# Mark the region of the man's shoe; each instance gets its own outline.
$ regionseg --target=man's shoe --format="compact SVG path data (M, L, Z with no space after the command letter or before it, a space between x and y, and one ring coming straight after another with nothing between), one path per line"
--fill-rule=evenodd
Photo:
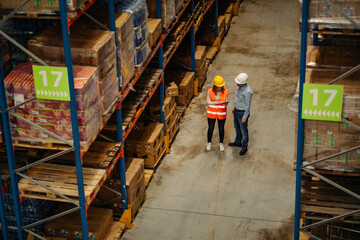
M242 148L239 154L241 156L245 155L247 152L247 148Z
M236 142L234 142L228 143L228 146L235 147L240 147L242 146L235 143Z

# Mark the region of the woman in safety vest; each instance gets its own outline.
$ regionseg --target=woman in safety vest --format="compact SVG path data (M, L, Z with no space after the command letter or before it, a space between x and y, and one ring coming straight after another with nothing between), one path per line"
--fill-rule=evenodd
M207 109L208 127L208 131L207 135L208 141L206 148L207 152L211 150L211 141L215 125L216 119L218 120L218 124L220 141L219 148L220 146L220 151L225 151L223 143L224 137L224 128L227 112L227 106L228 102L227 99L228 93L228 89L224 88L225 83L224 79L220 76L216 76L213 81L213 87L208 90L207 101L208 105Z

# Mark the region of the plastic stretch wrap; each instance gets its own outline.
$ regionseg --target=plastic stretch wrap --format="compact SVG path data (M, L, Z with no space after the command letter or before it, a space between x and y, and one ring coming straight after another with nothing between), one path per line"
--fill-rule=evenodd
M98 70L94 67L78 66L74 66L74 78L77 109L81 145L86 146L98 132L102 124L101 115L101 108L98 81ZM37 100L16 109L16 113L32 122L37 124L49 131L67 140L72 141L72 128L69 102L49 100ZM7 96L8 105L11 107L25 101L35 97L35 91L32 70L32 64L24 63L15 68L5 79L5 85ZM13 140L29 142L49 143L59 143L60 141L55 139L48 134L12 116L11 121L13 133Z
M135 53L135 66L139 68L140 67L141 67L144 62L145 62L151 51L150 47L149 46L148 42L143 42L145 43L141 46L136 48Z

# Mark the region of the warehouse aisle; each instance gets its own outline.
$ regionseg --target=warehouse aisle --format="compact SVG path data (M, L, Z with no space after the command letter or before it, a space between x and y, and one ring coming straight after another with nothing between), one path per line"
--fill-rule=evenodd
M294 0L244 0L239 16L234 18L228 35L222 45L222 51L210 67L208 74L208 79L200 96L194 100L195 104L181 125L181 129L172 147L172 153L164 158L147 190L147 199L134 222L135 227L124 234L123 239L245 239L292 239L294 203L295 175L293 168L295 130L294 132L295 114L287 107L292 101L298 75L300 40L298 29L298 2ZM213 147L210 152L205 152L207 127L206 114L206 91L211 85L212 80L215 75L223 76L229 89L229 99L234 100L235 83L233 79L242 71L249 73L249 83L254 90L254 94L249 125L250 136L249 153L242 158L238 154L240 149L227 147L227 143L235 138L231 111L229 110L226 124L225 140L226 148L223 154L218 149L218 131L214 131ZM228 109L234 108L232 101Z

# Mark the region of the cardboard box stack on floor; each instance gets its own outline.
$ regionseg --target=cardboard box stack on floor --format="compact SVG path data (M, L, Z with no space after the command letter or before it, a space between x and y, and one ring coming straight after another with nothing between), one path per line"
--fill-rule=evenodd
M198 86L201 87L204 83L206 79L208 68L208 64L206 64L206 54L207 50L206 46L198 45L197 47L196 45L195 56L195 66L196 76L198 79ZM186 51L182 52L184 53L180 53L175 56L176 61L177 61L189 68L191 68L191 59L190 55L191 54Z
M167 71L165 74L165 80L166 82L171 80L175 82L178 88L178 94L175 98L177 105L182 106L186 106L190 103L192 98L194 94L194 85L195 75L193 72L173 71Z
M78 65L93 66L98 68L99 76L99 80L98 78L101 100L101 105L104 121L106 121L110 116L111 110L118 96L118 85L116 69L115 36L113 32L100 30L92 30L88 29L84 30L73 31L71 35L71 48L73 64ZM50 65L55 65L64 64L65 62L64 52L62 38L59 29L53 28L49 28L28 41L28 47L30 51Z
M166 133L169 137L170 143L174 138L176 133L179 127L179 118L176 109L177 105L174 96L171 97L169 96L164 99L164 111L165 123ZM160 109L160 100L156 98L154 98L154 99L151 103L149 108L150 116L153 119L159 122L161 122Z
M162 27L166 29L170 27L170 25L174 20L176 16L176 7L175 0L161 0L161 4L162 22ZM152 18L156 18L156 0L146 0L150 17Z
M45 223L45 233L47 237L55 237L67 239L82 239L82 235L80 215L79 211L75 212ZM109 209L102 208L90 207L87 211L88 230L90 239L102 240L105 236L111 225L113 221L113 211ZM61 213L74 207L71 205L62 203L58 207L55 213Z
M126 157L125 168L127 197L128 205L131 209L132 217L133 218L143 202L146 196L145 191L145 180L144 163L144 159ZM94 204L99 204L102 206L113 210L114 215L121 216L122 212L122 201L121 196L106 188L101 188L96 197ZM121 193L121 184L119 174L116 170L112 177L103 184L117 192Z
M352 128L347 124L340 122L304 120L304 161L311 162L346 150L360 145L360 133L356 129ZM308 52L309 59L307 64L308 68L306 75L306 83L323 84L327 84L350 69L350 67L358 64L358 58L350 58L349 55L358 55L356 47L352 49L340 47L309 47ZM342 117L355 124L360 126L360 74L356 72L334 84L344 85L343 110ZM360 171L360 151L356 150L316 164L313 167L322 169L344 171ZM353 63L349 60L353 59Z
M142 125L139 123L136 128L132 130L125 142L125 155L129 157L133 157L140 158L144 159L144 163L146 167L153 168L157 165L158 162L165 152L164 129L164 125L160 123L149 123Z
M102 125L101 112L100 95L98 83L98 72L97 68L88 66L73 66L76 99L80 138L80 142L82 146L86 147L97 134ZM43 100L36 100L16 109L16 113L32 122L57 135L68 141L72 141L72 128L70 112L70 103L65 101ZM13 70L9 74L4 80L7 96L8 106L12 107L35 97L35 88L32 68L32 64L28 63L24 63L19 65ZM13 127L13 140L40 144L53 143L62 143L61 141L53 138L45 132L41 131L22 121L12 117L11 122Z

